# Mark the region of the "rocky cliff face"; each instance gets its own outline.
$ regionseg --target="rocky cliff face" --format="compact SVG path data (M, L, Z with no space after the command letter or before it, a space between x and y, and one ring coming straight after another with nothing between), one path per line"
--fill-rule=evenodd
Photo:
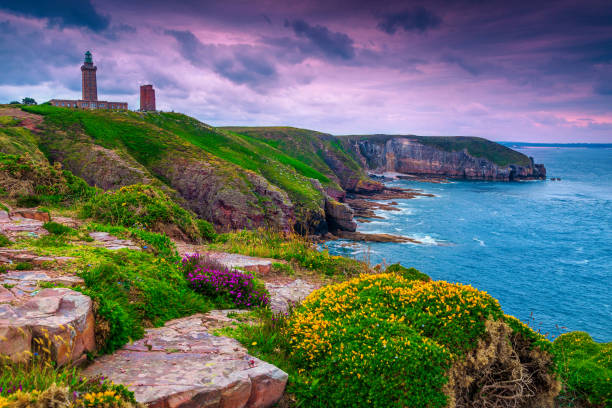
M409 137L392 137L385 141L362 139L351 141L352 147L359 161L368 169L374 172L395 172L407 174L428 175L433 175L474 180L486 180L505 181L545 179L546 175L546 170L543 165L533 163L533 159L529 158L529 165L510 164L501 166L488 159L475 157L465 149L457 151L445 151L418 141Z

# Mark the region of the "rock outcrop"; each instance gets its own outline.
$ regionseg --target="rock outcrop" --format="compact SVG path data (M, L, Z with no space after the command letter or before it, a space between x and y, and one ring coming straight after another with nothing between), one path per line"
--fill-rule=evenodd
M488 159L473 156L465 148L457 151L443 150L431 145L425 144L418 139L407 136L398 136L385 139L364 137L350 140L355 154L363 165L371 171L383 173L388 172L422 175L433 175L474 180L482 180L505 181L542 179L546 178L546 171L543 165L535 164L531 158L523 157L522 163L512 163L505 165L499 165ZM487 143L493 142L483 141Z
M338 230L356 232L357 225L353 218L354 212L347 204L341 203L328 196L325 202L325 212L329 230L333 232Z
M244 347L234 339L215 336L209 332L218 326L215 321L221 319L227 321L227 314L196 315L167 322L164 327L147 330L144 338L126 346L113 354L101 357L84 371L85 376L103 375L116 383L124 384L134 391L136 399L152 408L206 407L213 408L260 408L271 407L282 397L288 377L286 373L274 366L249 355Z
M21 274L9 275L6 279L13 283L0 285L0 353L8 356L16 361L27 361L33 353L44 353L60 365L82 359L85 353L95 351L94 318L91 298L68 288L48 288L40 290L36 289L38 281L55 281L43 272L37 273L31 272L26 275Z
M203 160L173 157L156 164L152 169L155 174L167 180L171 187L175 189L185 201L188 207L201 217L211 221L222 230L227 230L247 228L268 227L287 231L291 229L295 221L293 209L293 204L285 192L272 185L264 178L252 172L244 171L245 177L237 177L232 168L217 167Z

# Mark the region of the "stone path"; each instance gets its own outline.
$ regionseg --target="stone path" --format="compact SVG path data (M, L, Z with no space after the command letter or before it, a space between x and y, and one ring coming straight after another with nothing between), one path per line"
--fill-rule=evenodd
M211 334L212 329L228 323L227 311L215 311L204 315L200 314L167 322L164 327L147 330L144 338L124 347L116 353L99 358L85 370L84 374L90 376L101 374L117 383L129 384L138 401L155 408L201 407L216 408L251 408L270 407L281 398L288 378L286 373L274 366L249 355L244 347L236 340L226 337L218 337Z
M106 232L99 232L90 232L89 236L95 240L94 242L85 244L98 247L103 247L110 250L128 249L135 250L141 250L140 246L137 245L132 241L128 239L121 239L114 236Z
M42 227L44 223L48 221L49 214L45 212L29 211L22 211L14 212L10 214L6 211L0 211L0 232L13 241L19 238L38 238L49 233Z
M294 305L300 302L316 289L318 288L317 285L313 284L301 279L297 279L290 282L266 282L266 288L270 294L270 307L275 312L286 312L289 308L290 305Z
M276 259L255 257L237 254L206 250L203 246L189 244L182 242L175 242L179 254L194 253L199 253L207 256L219 263L230 269L237 268L258 273L261 275L266 275L270 273L274 263L285 263L285 261Z

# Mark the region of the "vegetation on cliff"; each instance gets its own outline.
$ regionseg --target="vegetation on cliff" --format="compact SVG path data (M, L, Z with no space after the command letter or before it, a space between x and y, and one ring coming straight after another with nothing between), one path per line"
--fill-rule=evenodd
M558 372L562 380L564 387L559 399L561 406L572 406L581 404L586 406L601 407L607 408L612 407L612 342L606 343L596 343L586 332L570 332L558 336L553 343L553 349Z
M44 105L24 107L28 112L44 115L43 131L39 138L39 146L51 159L59 161L92 184L100 185L106 189L141 183L165 186L175 190L187 206L203 218L225 228L268 226L283 229L323 220L323 195L313 184L312 178L326 185L331 183L327 177L306 164L261 141L250 137L212 128L194 119L180 114L89 111L65 109ZM101 163L96 169L85 165L84 160L100 162L99 155L106 155L121 165L118 169L109 168L101 172L108 164ZM232 216L226 220L220 205L241 217ZM218 198L208 201L201 193L216 194ZM115 183L108 184L109 177Z
M502 167L512 164L524 166L529 166L531 163L528 157L523 154L498 143L480 137L460 136L424 136L408 135L404 136L396 135L354 135L340 136L339 139L348 151L354 151L349 147L354 141L367 140L374 142L384 143L395 137L405 137L419 142L424 145L431 146L443 151L452 152L461 151L466 149L471 156L478 158L484 158Z
M287 315L264 315L260 326L243 325L232 333L254 352L290 372L291 383L289 389L300 406L335 407L366 407L411 406L415 407L536 406L551 406L558 389L550 348L550 342L512 318L505 316L496 300L472 287L438 281L410 280L394 273L364 275L316 291Z

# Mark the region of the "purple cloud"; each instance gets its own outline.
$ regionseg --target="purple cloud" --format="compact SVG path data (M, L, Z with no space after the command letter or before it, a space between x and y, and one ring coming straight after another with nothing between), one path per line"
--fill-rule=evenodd
M312 0L296 3L279 3L271 8L268 2L231 0L222 2L194 0L78 1L67 0L58 2L0 2L0 102L31 96L42 102L53 97L75 98L80 96L80 64L85 50L92 50L98 69L99 94L105 98L127 100L131 107L138 107L138 84L154 83L160 109L185 112L213 125L292 125L339 134L368 133L463 134L506 140L612 141L612 86L612 8L608 0L520 2L457 0L408 1Z
M412 31L417 31L422 33L430 29L436 28L441 24L442 20L438 15L422 6L415 6L414 8L394 13L385 14L377 26L381 30L391 35L395 34L399 28L407 32Z

